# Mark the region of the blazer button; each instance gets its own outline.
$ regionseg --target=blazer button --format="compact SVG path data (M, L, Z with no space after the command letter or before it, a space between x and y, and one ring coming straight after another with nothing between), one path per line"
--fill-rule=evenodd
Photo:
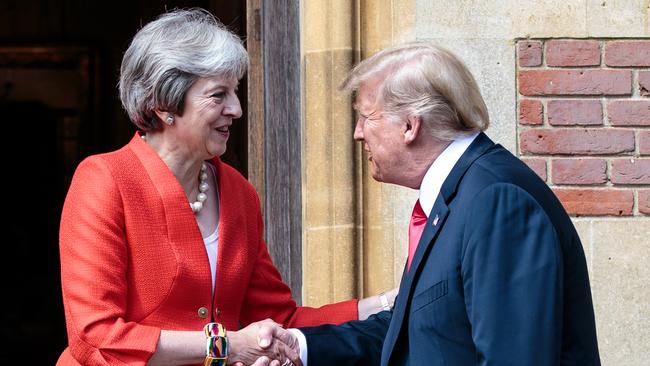
M219 317L221 312L222 311L218 308L215 308L214 313L215 311L215 317Z
M208 309L205 307L200 307L198 310L198 316L203 319L207 318L209 313Z

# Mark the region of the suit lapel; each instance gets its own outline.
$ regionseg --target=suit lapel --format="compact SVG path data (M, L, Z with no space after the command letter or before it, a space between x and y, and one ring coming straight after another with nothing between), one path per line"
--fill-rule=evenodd
M444 223L449 212L449 208L439 194L428 218L428 219L412 261L410 269L404 271L400 285L400 289L387 334L382 351L382 365L387 365L392 351L403 326L406 312L410 307L410 302L412 298L414 279L419 271L423 259L426 253L434 246L435 238L440 231Z
M463 154L445 180L437 197L434 206L429 214L428 219L412 261L410 270L404 272L400 285L400 289L390 324L383 347L381 363L384 366L388 364L398 337L402 332L405 321L405 316L410 306L410 302L413 296L414 284L426 255L430 252L435 244L435 240L445 223L450 210L449 205L455 195L459 184L467 170L475 160L495 145L484 133L480 133Z

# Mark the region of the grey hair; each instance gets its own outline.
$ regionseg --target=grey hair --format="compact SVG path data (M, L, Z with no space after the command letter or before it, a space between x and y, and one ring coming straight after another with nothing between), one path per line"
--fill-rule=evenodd
M155 20L147 24L135 35L122 60L119 84L120 99L132 122L143 131L159 129L162 123L155 114L155 109L182 115L185 94L198 78L214 76L241 79L247 70L248 56L239 38L218 21L206 10L196 8L192 9L175 10L161 15Z
M385 118L390 121L396 121L409 116L418 116L422 118L425 128L433 137L443 141L451 141L459 135L483 131L489 126L489 114L477 83L469 70L461 60L450 52L438 46L423 42L415 42L395 46L381 51L357 65L342 84L341 89L356 92L362 83L377 78L383 79L377 91L377 102L382 104Z

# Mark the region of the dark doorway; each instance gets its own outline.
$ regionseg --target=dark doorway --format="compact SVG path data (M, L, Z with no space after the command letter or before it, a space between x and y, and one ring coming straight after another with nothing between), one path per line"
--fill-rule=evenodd
M15 364L36 357L39 364L53 365L67 343L61 294L58 253L58 228L61 209L71 176L78 163L90 154L114 150L128 142L135 130L120 106L116 88L122 54L137 30L167 9L197 7L208 9L245 40L246 28L246 0L162 1L147 0L98 2L74 0L11 0L0 2L0 111L5 127L3 151L5 157L6 207L9 219L5 221L5 261L1 274L4 292L0 313L2 325L0 333L0 364ZM222 158L247 175L247 136L246 79L239 88L244 115L231 130L228 153Z

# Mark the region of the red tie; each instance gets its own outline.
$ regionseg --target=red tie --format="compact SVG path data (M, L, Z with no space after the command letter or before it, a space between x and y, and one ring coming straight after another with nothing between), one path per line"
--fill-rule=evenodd
M414 207L411 219L409 226L409 246L408 251L407 270L410 269L410 266L419 241L425 226L427 219L427 217L420 204L418 199Z

